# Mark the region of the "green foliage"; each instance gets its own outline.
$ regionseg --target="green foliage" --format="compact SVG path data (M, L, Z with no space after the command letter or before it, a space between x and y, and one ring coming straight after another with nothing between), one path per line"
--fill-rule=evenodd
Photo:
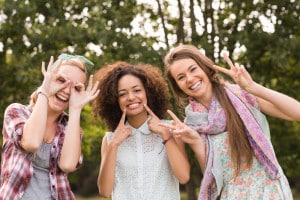
M296 1L269 0L263 1L239 1L221 0L218 8L213 7L218 4L211 1L194 1L196 12L187 9L183 11L184 22L189 22L193 13L196 17L197 32L191 33L190 24L180 25L178 15L170 6L174 5L174 1L165 1L161 2L162 15L160 15L153 5L163 1L150 1L140 4L133 0L55 0L51 1L39 0L23 1L19 0L11 1L0 0L0 93L0 126L2 127L4 109L12 102L28 103L30 94L42 82L41 65L42 61L48 62L51 56L57 57L62 52L84 55L95 63L95 68L89 72L93 73L104 64L122 60L134 63L142 62L154 64L163 69L162 59L169 47L175 45L176 41L184 41L204 49L207 55L221 65L226 66L220 56L221 50L227 50L231 57L236 56L234 61L244 63L254 80L261 84L294 97L299 100L300 96L300 2ZM101 141L105 131L105 127L101 120L92 117L90 104L84 108L82 115L82 126L84 133L82 150L84 155L84 164L77 172L70 175L72 187L84 195L97 193L96 178L99 170ZM299 122L294 123L276 119L269 118L273 144L279 161L286 173L292 185L299 183L300 159ZM201 174L192 152L188 150L189 158L192 164L193 182L198 187ZM274 25L273 30L266 30L261 20L262 15ZM132 22L137 15L144 17L134 28ZM152 35L148 31L146 22L151 22L154 31ZM170 99L176 113L181 111L176 106L173 98ZM162 30L162 19L167 26L163 33L157 31ZM162 34L166 35L169 41L164 41ZM176 34L183 29L184 35ZM140 31L136 31L136 27L140 25ZM96 50L90 46L97 46Z
M96 185L100 161L101 158L100 153L102 139L106 131L105 125L101 121L100 119L94 119L93 116L91 106L87 105L84 109L81 116L81 126L83 130L84 134L83 136L82 151L84 157L84 161L82 166L76 173L70 174L70 181L74 190L79 191L76 193L86 196L98 193L97 184Z

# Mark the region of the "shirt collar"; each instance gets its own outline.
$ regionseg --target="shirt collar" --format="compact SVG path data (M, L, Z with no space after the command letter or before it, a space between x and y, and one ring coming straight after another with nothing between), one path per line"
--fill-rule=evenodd
M126 125L129 125L132 129L132 135L135 135L137 133L142 133L146 135L152 133L149 129L148 124L149 123L147 123L150 118L149 116L148 116L145 122L138 128L137 129L131 126L128 122L127 120Z

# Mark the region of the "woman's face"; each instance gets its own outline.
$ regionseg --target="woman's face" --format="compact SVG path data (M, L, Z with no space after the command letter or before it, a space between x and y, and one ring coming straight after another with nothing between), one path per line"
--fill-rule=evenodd
M205 103L209 104L212 94L212 85L208 77L204 71L201 68L194 60L190 58L185 58L187 59L182 59L175 61L174 62L170 67L170 71L172 76L176 82L178 86L183 92L189 96L193 97L195 99L199 102Z
M135 76L128 74L129 75L125 75L119 79L118 86L118 100L121 111L122 110L126 109L126 114L128 118L130 117L143 116L147 116L146 110L144 108L144 104L147 104L147 100L146 93L145 89L140 79Z
M69 105L69 101L71 93L71 85L79 83L84 84L86 81L86 77L85 73L81 71L78 67L72 65L62 64L59 68L57 74L58 74L58 78L56 79L56 83L58 84L62 84L68 80L70 80L72 84L58 91L55 95L51 96L51 99L49 99L50 107L53 111L60 112L64 111ZM78 87L75 87L75 91L76 89Z

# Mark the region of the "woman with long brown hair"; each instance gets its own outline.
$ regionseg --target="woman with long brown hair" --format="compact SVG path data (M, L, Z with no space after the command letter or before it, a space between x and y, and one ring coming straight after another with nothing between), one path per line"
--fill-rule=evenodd
M227 69L217 66L194 46L190 45L179 45L168 53L164 59L166 74L175 96L181 106L186 100L188 104L185 108L185 120L183 124L170 110L169 112L176 123L175 125L160 125L172 129L175 136L190 144L196 155L204 175L200 188L199 199L292 199L291 191L287 180L276 158L270 139L270 135L266 119L262 112L277 117L288 120L300 121L300 104L297 100L262 86L253 81L251 77L242 65L233 65L230 59L226 56L224 57L231 69ZM237 84L232 84L219 78L218 71L222 72L231 77Z

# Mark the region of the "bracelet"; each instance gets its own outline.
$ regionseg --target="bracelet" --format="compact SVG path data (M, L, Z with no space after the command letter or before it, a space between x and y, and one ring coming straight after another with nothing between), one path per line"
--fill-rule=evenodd
M45 97L46 97L48 103L49 101L48 96L43 92L42 91L38 91L37 94L38 96L40 94L44 96Z
M171 133L168 138L163 141L163 142L161 143L165 145L173 136Z

